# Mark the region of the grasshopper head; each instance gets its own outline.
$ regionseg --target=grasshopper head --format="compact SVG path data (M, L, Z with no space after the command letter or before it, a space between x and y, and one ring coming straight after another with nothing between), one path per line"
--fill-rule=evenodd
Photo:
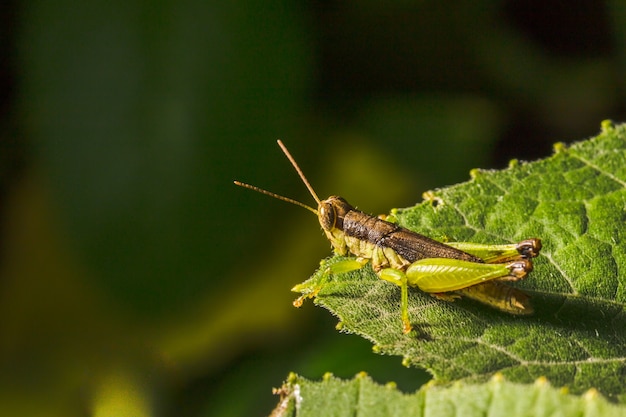
M318 218L321 226L336 252L343 255L347 252L347 248L344 237L343 226L343 221L346 214L350 211L354 209L346 200L338 196L332 196L318 203Z
M255 186L237 181L234 181L235 184L290 203L297 205L306 209L317 215L320 223L327 237L330 241L336 253L341 254L346 254L348 250L345 240L343 229L343 223L345 215L350 211L354 209L346 200L338 196L332 196L323 201L319 199L316 193L283 143L279 139L278 143L281 148L293 166L303 182L318 205L317 210L312 207L298 201L260 188Z

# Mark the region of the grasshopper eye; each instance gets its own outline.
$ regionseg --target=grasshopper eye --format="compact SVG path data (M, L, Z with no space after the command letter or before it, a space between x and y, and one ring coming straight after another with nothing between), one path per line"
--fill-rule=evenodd
M336 216L335 209L332 204L326 201L322 201L319 206L318 211L319 222L324 230L332 230L335 226L336 220Z

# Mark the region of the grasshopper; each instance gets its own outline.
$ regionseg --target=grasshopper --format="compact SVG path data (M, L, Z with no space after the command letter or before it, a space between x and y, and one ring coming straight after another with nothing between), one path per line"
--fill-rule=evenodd
M315 214L335 253L339 255L354 255L354 259L345 260L330 265L327 276L359 269L369 262L379 278L401 287L401 315L403 332L408 333L412 329L408 308L408 286L415 287L438 298L450 301L465 296L510 314L521 315L533 314L528 294L501 282L522 280L533 268L531 258L536 257L541 249L541 241L537 238L526 239L516 244L491 245L463 242L440 242L385 220L357 210L341 197L331 196L324 200L320 199L283 143L278 139L278 144L317 203L317 209L300 202L236 180L235 184L305 208ZM300 307L305 299L315 297L324 284L323 281L316 289L304 294L293 302L296 307ZM291 290L301 293L304 288L298 285Z

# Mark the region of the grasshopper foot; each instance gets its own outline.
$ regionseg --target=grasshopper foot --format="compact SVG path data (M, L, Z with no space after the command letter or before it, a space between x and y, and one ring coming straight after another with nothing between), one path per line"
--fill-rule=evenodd
M294 307L298 308L302 306L305 299L309 297L305 296L301 296L292 302L294 303L292 303Z
M411 332L412 330L412 326L409 321L404 321L403 319L403 334L407 334Z
M294 307L298 308L302 306L304 301L308 298L315 298L321 289L322 288L317 288L312 291L306 294L304 294L299 297L295 300L292 303ZM293 291L297 291L299 286L295 286L292 290Z

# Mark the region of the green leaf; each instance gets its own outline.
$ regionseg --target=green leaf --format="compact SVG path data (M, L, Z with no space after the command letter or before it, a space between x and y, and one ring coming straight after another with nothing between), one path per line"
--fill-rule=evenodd
M505 314L467 300L451 303L438 300L416 289L409 290L409 310L416 332L403 336L401 329L399 287L378 279L369 265L355 272L333 275L314 301L339 317L342 331L360 335L372 341L380 354L404 356L404 363L426 368L440 382L459 380L483 381L498 371L513 382L530 382L544 376L555 386L566 386L575 394L594 388L615 399L626 397L626 316L624 312L626 295L626 125L612 126L605 122L598 137L566 147L559 144L553 157L530 163L512 162L508 169L501 171L474 171L470 182L434 191L430 199L412 208L398 210L394 213L402 226L442 241L469 241L481 243L507 243L533 237L542 238L543 248L532 273L517 285L532 296L535 315L521 317ZM327 264L341 261L341 256L327 259L313 277L304 283L304 293L317 286L324 277Z
M327 374L321 382L313 382L292 374L282 388L277 391L281 398L271 417L302 416L356 416L360 417L375 416L434 416L438 417L457 416L467 417L488 415L493 416L505 415L511 417L532 415L536 417L560 415L567 416L626 416L626 409L610 404L593 389L581 397L570 395L553 387L543 379L539 379L533 384L525 385L506 381L500 376L493 377L488 383L479 385L460 383L450 387L442 387L430 385L424 387L414 394L404 394L396 389L393 383L384 386L376 384L366 374L361 374L351 380L342 380Z

